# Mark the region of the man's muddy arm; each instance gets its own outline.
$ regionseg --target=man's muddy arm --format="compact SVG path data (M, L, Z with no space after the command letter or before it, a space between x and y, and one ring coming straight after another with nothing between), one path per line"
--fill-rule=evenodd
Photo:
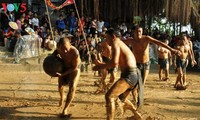
M133 38L129 38L125 39L121 38L122 41L127 45L132 44Z
M117 67L119 63L120 48L116 46L112 46L112 51L113 51L112 55L112 59L108 62L105 64L106 63L102 63L94 67L93 70L97 70L101 69L110 68Z
M80 63L80 59L77 57L79 57L79 53L75 53L72 59L73 59L72 66L72 67L68 69L63 73L62 72L61 76L64 76L73 72L79 68Z
M195 59L193 48L193 45L191 41L189 42L190 46L191 56L192 64L196 65L197 63Z
M178 52L179 51L172 48L166 44L162 42L161 42L158 40L149 36L147 36L147 40L151 43L153 43L159 46L161 46L169 50L173 53L177 54Z
M170 67L172 64L172 56L170 50L168 54L169 63Z
M192 68L194 66L196 61L195 60L192 54L191 48L188 52L188 54L191 60L191 62Z

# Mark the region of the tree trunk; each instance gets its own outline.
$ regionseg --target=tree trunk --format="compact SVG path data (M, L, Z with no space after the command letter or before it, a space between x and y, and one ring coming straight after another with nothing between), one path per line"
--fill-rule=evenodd
M84 1L85 0L81 0L81 16L85 15L84 14L83 9L84 11L84 3L83 5Z
M196 36L195 40L196 38L199 42L200 40L200 25L199 25L193 29L195 34L195 38Z
M151 17L147 17L148 22L147 23L148 28L149 32L149 35L152 35L151 27L152 23L152 18Z

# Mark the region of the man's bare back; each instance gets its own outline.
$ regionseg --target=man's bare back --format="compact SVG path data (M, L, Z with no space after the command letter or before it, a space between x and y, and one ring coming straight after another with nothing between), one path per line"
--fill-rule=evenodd
M101 55L103 56L110 59L111 57L112 51L111 50L111 46L109 46L105 41L101 43L101 48L102 46L101 50L102 48Z
M106 41L112 48L112 57L110 61L104 64L103 63L95 66L94 65L93 70L97 70L102 69L115 67L119 66L121 70L121 78L117 81L114 84L108 91L105 96L106 100L107 112L107 120L113 120L114 118L115 106L115 102L118 97L124 102L124 106L128 106L128 110L129 109L135 114L134 117L138 118L136 119L141 119L141 115L137 112L135 107L133 105L127 98L130 92L130 89L134 88L138 83L139 79L139 76L138 71L136 65L136 61L134 56L130 49L129 50L128 46L123 43L119 38L119 32L118 32L113 29L109 29L106 33Z
M136 66L136 62L135 58L133 54L127 46L118 38L117 38L112 47L113 50L115 47L119 47L118 49L120 50L119 63L120 68L122 73L123 73L126 68L135 68Z

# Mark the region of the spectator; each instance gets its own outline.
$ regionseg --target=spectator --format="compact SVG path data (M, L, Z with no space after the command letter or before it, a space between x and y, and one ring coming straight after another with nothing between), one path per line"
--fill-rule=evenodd
M80 32L84 29L85 23L84 16L83 16L79 19L81 20L77 23L79 23L78 26L79 27L78 30Z
M97 20L97 31L100 33L102 33L104 25L104 21L101 19L100 18L98 22Z
M94 36L97 29L97 20L95 18L91 23L90 34L92 34L92 36Z
M132 36L132 32L131 28L128 28L127 32L126 30L125 32L122 36L122 37L127 38L131 37Z
M59 33L60 32L62 32L65 28L66 30L66 25L64 19L63 20L63 15L60 15L58 20L56 21L56 25Z
M39 21L37 13L34 13L34 15L32 19L32 28L35 30L33 31L37 31L37 30L39 27Z
M10 21L14 22L15 20L15 13L13 12L8 12L8 17L9 21Z
M18 28L17 24L14 22L9 22L9 27L7 31L3 33L4 37L4 44L6 48L10 48L10 44L14 36L14 30L17 30Z
M119 27L121 31L122 29L122 33L125 33L127 31L127 27L125 23L124 21Z
M70 34L74 35L74 34L76 30L76 24L77 20L76 19L75 14L73 11L67 21L68 22L69 32Z
M26 21L28 21L29 28L32 24L32 14L34 14L30 11L28 11L28 13L25 18Z
M84 27L87 34L91 33L90 32L91 22L89 18L90 17L86 17L85 22L85 27Z
M20 30L16 30L18 31L15 31L15 35L17 40L13 51L13 55L15 58L14 63L19 63L20 61L20 59L23 54L23 49L24 51L23 47L25 46L24 42L25 42L21 35L21 34Z
M24 16L22 14L19 19L18 18L16 22L18 26L18 30L20 30L21 32L22 28L22 22L24 18Z

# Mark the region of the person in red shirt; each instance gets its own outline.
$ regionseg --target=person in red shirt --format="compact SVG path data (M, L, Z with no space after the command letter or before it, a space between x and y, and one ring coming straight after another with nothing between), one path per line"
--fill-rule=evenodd
M4 46L7 47L8 47L8 41L14 34L14 30L10 27L9 27L7 32L4 31L3 33L4 37Z
M85 23L85 19L84 16L82 16L79 21L78 24L78 28L79 26L78 30L79 32L83 32L81 31L84 30Z

